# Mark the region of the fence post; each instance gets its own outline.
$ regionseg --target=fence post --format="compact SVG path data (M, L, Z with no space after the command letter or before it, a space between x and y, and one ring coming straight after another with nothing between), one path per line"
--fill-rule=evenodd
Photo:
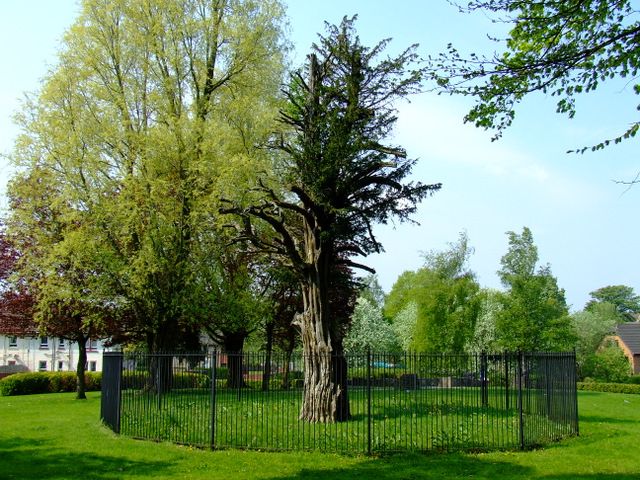
M487 408L488 404L488 374L487 370L488 370L487 354L483 351L481 354L481 370L480 374L481 378L481 388L482 406Z
M573 377L572 386L572 393L574 401L574 418L575 432L576 436L579 436L579 426L578 403L577 386L578 372L576 354L576 350L574 346L572 355L570 359L571 361L571 366L570 371Z
M123 364L122 352L105 352L103 355L103 373L101 391L101 411L100 416L103 421L110 426L115 433L120 433L121 413L122 368Z
M211 377L210 397L211 415L210 445L211 450L215 448L215 435L216 431L215 427L216 417L216 386L217 380L216 376L217 358L217 352L215 349L211 355L210 353Z
M371 354L370 347L367 347L367 454L371 455L372 447L372 443L371 420L372 422L371 413Z
M517 375L517 389L518 387L517 403L519 418L519 438L520 448L524 450L525 446L524 424L523 403L523 384L522 380L523 374L523 352L518 352Z
M510 356L507 352L503 352L503 356L505 375L505 410L508 411L510 407L509 386L510 381L509 376L509 366Z

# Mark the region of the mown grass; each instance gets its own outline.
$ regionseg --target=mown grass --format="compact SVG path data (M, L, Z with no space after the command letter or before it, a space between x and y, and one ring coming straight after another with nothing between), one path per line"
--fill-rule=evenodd
M516 394L512 395L507 409L504 389L492 388L487 397L487 406L483 405L480 388L432 388L407 391L396 388L376 388L371 390L370 403L365 389L351 388L350 393L351 421L328 424L310 424L298 420L302 396L300 391L271 391L219 389L215 401L216 409L212 416L210 393L206 390L174 390L161 396L142 390L123 390L121 433L134 437L163 440L206 446L211 444L211 420L215 418L214 444L218 447L232 447L279 450L316 450L339 453L381 452L411 450L467 450L517 448L520 444ZM549 421L542 415L526 415L526 441L534 445L571 434L573 416L565 404L570 398L559 395L555 407L563 416L560 422ZM541 394L525 398L525 411L535 410L536 399L547 399Z
M55 394L18 397L0 397L0 478L15 479L152 479L331 479L374 478L378 480L471 478L482 480L511 479L578 480L628 480L640 478L640 457L637 453L640 421L640 396L590 392L580 392L579 399L581 432L579 437L566 440L540 450L523 452L496 452L481 454L403 454L377 458L314 453L269 453L237 450L207 451L167 444L139 441L115 435L99 423L99 393L90 393L87 401L75 401L72 394Z

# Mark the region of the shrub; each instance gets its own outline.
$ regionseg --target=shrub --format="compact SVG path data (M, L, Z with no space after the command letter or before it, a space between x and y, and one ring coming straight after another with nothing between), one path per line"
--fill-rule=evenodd
M77 383L76 376L74 372L46 372L49 382L48 391L52 393L67 392L75 391Z
M0 380L0 395L4 396L17 395L24 395L44 393L72 392L76 391L77 385L75 372L28 372L14 374ZM88 372L85 374L86 390L90 391L100 390L101 386L101 372Z
M640 394L640 385L633 384L611 383L599 383L591 381L589 382L578 382L577 386L578 390L602 392L613 393Z
M635 375L628 377L627 382L627 383L631 384L640 385L640 374L636 375Z
M205 373L189 372L176 372L172 378L172 388L178 389L193 388L210 388L210 379ZM148 371L124 371L122 375L122 388L140 390L150 385Z
M47 393L49 388L49 379L47 373L31 372L26 373L19 373L11 375L0 380L0 392L3 396L16 395L23 395L41 393Z
M601 382L616 383L624 383L628 381L631 373L629 361L620 348L616 345L608 345L596 353L585 358L581 368L581 373L583 377L589 377Z
M85 383L87 391L97 391L101 390L102 372L86 372L85 375ZM75 384L74 389L75 391Z

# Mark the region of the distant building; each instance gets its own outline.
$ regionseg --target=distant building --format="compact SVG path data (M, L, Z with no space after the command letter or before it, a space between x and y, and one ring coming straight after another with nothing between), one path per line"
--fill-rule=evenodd
M0 319L0 378L14 373L32 371L75 371L79 353L78 344L62 338L43 336L39 337L35 323L11 319ZM87 344L87 371L102 371L102 355L104 347L101 341L91 339Z
M617 326L616 333L614 337L613 337L631 363L634 374L640 374L640 322L631 322L627 323L623 323Z

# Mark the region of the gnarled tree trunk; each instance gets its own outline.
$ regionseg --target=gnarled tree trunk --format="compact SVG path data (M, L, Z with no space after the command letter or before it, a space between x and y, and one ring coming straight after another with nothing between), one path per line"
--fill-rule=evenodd
M332 339L329 319L328 284L329 262L323 261L321 253L314 257L321 260L314 263L318 268L306 280L302 286L305 312L296 316L295 323L300 327L304 360L304 378L303 401L299 419L317 423L328 423L349 420L349 414L346 378L346 364L340 350L335 349L336 339Z

